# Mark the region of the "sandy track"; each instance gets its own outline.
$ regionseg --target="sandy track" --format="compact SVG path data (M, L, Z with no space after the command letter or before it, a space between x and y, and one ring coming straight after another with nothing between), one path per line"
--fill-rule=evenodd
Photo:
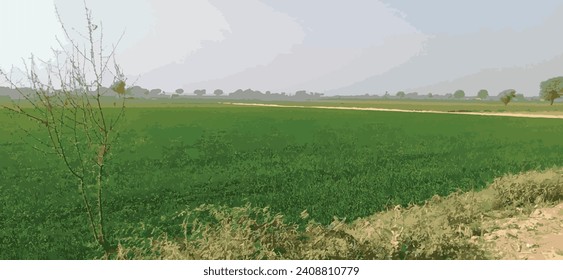
M240 106L251 106L270 107L293 108L301 108L324 109L349 110L374 111L395 112L421 113L444 114L470 115L489 116L503 116L512 117L535 118L563 119L563 115L538 114L530 113L506 113L472 112L447 112L443 111L421 110L392 109L381 108L365 107L347 107L325 106L314 106L292 105L265 104L257 103L236 103L224 102L220 104Z

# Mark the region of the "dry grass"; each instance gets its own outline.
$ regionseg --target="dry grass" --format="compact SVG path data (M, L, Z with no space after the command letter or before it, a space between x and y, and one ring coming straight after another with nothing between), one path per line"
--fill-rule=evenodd
M305 210L301 217L308 222L305 229L285 222L282 214L272 214L268 208L256 208L249 205L234 208L206 205L179 213L178 217L182 219L183 237L172 237L165 233L159 233L156 238L134 237L122 240L115 258L120 259L239 259L247 260L268 259L461 259L494 259L499 257L486 248L482 235L495 229L483 227L485 221L514 215L526 207L532 209L537 205L545 205L559 201L563 196L563 170L554 169L541 172L534 171L516 175L508 175L494 181L489 188L479 192L455 193L445 197L435 196L423 205L397 206L392 209L349 223L336 219L329 225L322 225L309 218ZM212 217L213 222L202 220L203 216Z
M491 186L497 193L496 208L516 207L526 207L532 205L557 202L563 198L563 170L552 169L543 172L533 171L522 174L504 176L495 180Z

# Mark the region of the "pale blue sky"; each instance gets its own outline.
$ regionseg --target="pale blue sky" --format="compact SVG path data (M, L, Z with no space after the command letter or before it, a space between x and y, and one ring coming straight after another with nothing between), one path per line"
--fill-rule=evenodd
M419 1L383 0L239 0L194 0L186 1L164 0L98 0L88 2L96 18L104 22L106 42L116 41L124 30L125 36L118 50L118 60L131 77L139 77L138 84L150 88L159 87L170 91L181 86L189 91L198 88L222 88L229 91L239 88L279 91L309 90L340 94L377 93L402 89L417 90L449 91L457 87L467 87L469 92L482 87L500 90L507 86L513 74L520 91L533 95L542 76L558 74L562 69L546 65L563 54L563 37L558 36L563 19L563 2L554 0L531 1L507 0L486 1L482 0L464 1L431 0ZM51 46L56 47L55 36L62 38L54 13L53 4L57 5L66 26L81 28L84 23L82 0L0 0L0 67L7 69L31 53L49 59ZM461 81L465 76L480 77L498 68L504 83L489 79L471 79L471 84Z
M405 19L415 26L423 32L431 34L460 34L464 33L477 32L483 29L494 30L512 29L520 31L533 26L541 24L547 16L551 15L557 7L560 7L563 3L558 0L543 0L539 1L525 0L484 0L462 1L440 0L408 1L410 0L383 0L393 8L400 10L405 14Z

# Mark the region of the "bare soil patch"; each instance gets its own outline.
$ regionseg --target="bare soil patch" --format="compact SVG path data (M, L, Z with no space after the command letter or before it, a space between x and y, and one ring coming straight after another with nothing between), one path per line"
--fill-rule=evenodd
M492 232L484 234L483 239L493 251L500 255L502 259L519 260L563 260L563 202L554 207L540 208L535 209L530 215L521 215L517 217L486 221L486 227L495 228Z

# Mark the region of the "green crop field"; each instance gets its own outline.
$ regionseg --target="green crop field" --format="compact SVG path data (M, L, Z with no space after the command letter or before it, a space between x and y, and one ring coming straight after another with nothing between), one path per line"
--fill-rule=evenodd
M334 216L353 220L397 204L420 203L436 194L445 195L458 189L465 190L482 188L494 178L504 174L562 166L563 130L562 120L479 116L286 108L241 107L200 103L175 107L157 106L144 106L140 103L127 108L126 117L121 124L119 141L113 149L113 157L108 164L109 184L106 193L108 229L114 240L127 238L133 228L159 228L171 235L181 234L175 214L179 211L205 203L233 206L240 206L250 202L254 206L270 206L273 212L281 212L288 221L299 222L299 213L307 209L313 219L328 224ZM32 148L33 141L19 127L28 123L9 117L6 110L0 110L0 205L0 259L92 259L102 254L92 240L76 184L59 159L45 156ZM148 230L141 232L148 238L154 233Z

